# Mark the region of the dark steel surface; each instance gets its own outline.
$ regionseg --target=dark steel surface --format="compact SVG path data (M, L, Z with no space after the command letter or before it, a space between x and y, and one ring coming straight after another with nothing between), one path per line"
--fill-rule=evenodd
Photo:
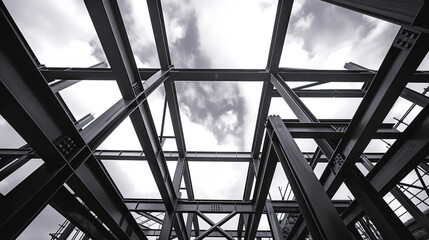
M2 2L0 21L0 113L28 144L19 149L0 149L0 181L5 179L33 159L40 158L45 162L4 196L0 197L0 232L5 239L15 239L48 203L71 222L64 230L63 239L77 227L85 233L84 239L147 239L147 235L167 239L175 237L181 239L215 237L246 239L264 238L285 239L303 239L307 236L306 225L308 225L313 239L350 239L352 234L357 239L383 237L387 239L412 239L412 232L429 229L428 218L403 191L413 185L408 183L395 187L409 172L415 169L422 192L428 192L424 177L419 171L428 171L429 140L428 97L406 87L407 82L429 83L429 72L416 70L428 51L428 1L382 0L323 0L330 3L398 24L403 25L378 71L367 69L354 63L347 63L344 70L321 70L280 68L279 64L294 1L280 0L278 4L266 69L175 69L171 60L161 1L148 0L147 3L161 69L147 68L138 70L118 5L115 0L84 0L110 67L102 63L87 68L47 67L40 63ZM251 152L187 152L175 81L223 81L238 82L257 81L263 83ZM211 162L248 162L246 181L242 200L203 200L195 199L189 165L190 161ZM58 92L85 80L108 80L117 82L122 98L96 119L91 113L77 121ZM116 160L147 161L162 199L124 199L101 162ZM148 95L163 85L175 135L162 137L175 138L178 151L172 152L163 151L147 100ZM353 119L317 119L300 99L305 98L363 98ZM127 117L130 117L143 151L95 150ZM383 124L383 120L399 96L423 109L403 132L396 130L397 124ZM296 200L267 200L275 168L279 160L295 193ZM274 134L269 124L262 152L261 147L272 97L282 97L299 120L276 120ZM382 198L389 190L419 224L405 227ZM371 139L397 139L385 153L363 153ZM331 82L362 82L362 89L309 89ZM329 199L344 182L355 196L356 201L333 201ZM319 146L312 152L300 152L293 139L313 138ZM155 229L139 224L131 212L162 225L162 229ZM237 214L241 215L235 230L225 229L221 226ZM286 217L278 218L284 214L300 214L292 228L285 228ZM328 163L319 182L314 176L313 169L322 162ZM267 214L270 232L258 229L262 214ZM372 170L364 177L355 166L359 161ZM173 179L169 173L166 161L176 161L177 165ZM216 224L206 214L228 214ZM198 217L210 225L209 229L199 229ZM310 82L292 89L288 86L293 82ZM152 211L166 214L163 220L151 215ZM180 196L180 190L186 191L187 199ZM354 226L355 222L361 227L361 234Z

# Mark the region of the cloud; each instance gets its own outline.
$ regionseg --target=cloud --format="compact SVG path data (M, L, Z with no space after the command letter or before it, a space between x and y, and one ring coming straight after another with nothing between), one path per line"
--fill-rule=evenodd
M184 82L176 85L182 114L186 114L188 118L182 118L182 123L187 119L193 123L201 125L206 130L216 139L215 146L229 146L234 145L236 149L243 149L243 129L240 125L243 123L245 111L244 99L240 96L240 90L235 83ZM164 15L170 50L173 64L178 68L207 68L211 66L211 62L205 53L201 50L199 25L195 8L188 2L179 3L172 1L167 1L163 3ZM153 39L138 32L144 27L142 21L146 20L147 7L135 1L125 3L120 1L120 7L134 53L137 58L137 62L143 65L151 65L150 59L157 58L156 50L153 45ZM149 103L159 103L165 94L162 90L159 96L150 96ZM185 136L196 137L193 130L184 128ZM151 109L156 116L160 115L159 108L152 107L155 104L151 104ZM232 115L236 120L234 123L230 122ZM143 15L143 17L137 17L138 14ZM189 125L186 122L182 125ZM190 131L188 135L186 131Z
M345 62L353 61L370 68L378 68L389 48L397 31L398 27L388 23L320 1L306 0L302 0L297 2L293 9L280 66L310 68L341 69Z
M365 36L375 27L375 23L365 20L364 16L360 14L345 10L336 6L319 1L315 1L307 0L302 4L300 8L295 14L291 16L289 28L292 34L302 36L304 39L304 49L313 57L321 48L329 49L333 48L343 43L348 45L350 39L359 39ZM347 22L343 20L347 18Z
M160 66L156 48L155 44L154 37L147 5L146 1L132 0L130 1L118 1L122 16L133 53L134 53L137 64L137 66L143 68L156 67Z
M243 126L245 113L246 109L245 100L240 94L240 90L237 84L222 82L178 82L176 85L178 93L178 98L182 112L193 122L202 125L214 134L218 144L222 144L233 143L240 150L244 148L243 136L244 132ZM183 129L186 131L192 131L192 129ZM193 134L193 137L198 137Z
M198 21L197 23L200 34L201 51L210 57L211 67L216 68L265 68L267 61L277 4L270 0L254 1L239 0L235 1L221 0L216 1L204 0L194 1L192 2L195 7Z
M196 11L188 1L178 3L174 1L167 1L163 3L163 8L167 33L169 41L171 56L173 64L178 68L209 68L211 64L209 58L201 52L200 35L197 22L198 21Z
M269 9L273 7L276 7L276 1L274 0L264 0L259 2L259 5L262 11Z
M98 39L96 38L89 40L89 45L91 46L92 50L91 55L95 57L99 62L107 62L107 58L106 57L103 49Z
M47 0L35 1L9 1L3 1L11 15L41 63L50 66L86 67L100 62L101 61L92 55L94 45L101 45L97 39L95 31L83 1L51 1Z
M219 82L180 82L176 84L181 111L187 118L182 118L182 122L188 119L194 123L201 125L212 134L216 138L215 146L229 146L234 145L236 150L240 150L244 148L243 134L244 134L243 124L246 109L245 100L240 93L240 89L237 84L233 83ZM173 63L175 67L192 68L210 68L212 56L208 57L207 52L202 50L200 34L201 30L199 22L199 17L196 13L195 5L191 5L191 2L184 2L179 4L173 1L167 1L163 3L164 15L171 54ZM184 128L187 143L190 138L196 138L198 133L190 129Z

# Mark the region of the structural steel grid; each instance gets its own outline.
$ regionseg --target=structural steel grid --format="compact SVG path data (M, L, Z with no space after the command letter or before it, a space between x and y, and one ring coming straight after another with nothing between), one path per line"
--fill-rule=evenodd
M16 239L48 204L67 219L57 233L51 234L54 239L67 239L76 230L82 234L82 239L200 239L213 237L231 239L346 239L426 239L429 233L428 202L429 98L407 87L407 83L429 83L429 73L417 70L429 48L429 5L426 0L325 0L326 2L402 26L378 70L371 70L353 63L346 64L346 70L317 70L278 68L293 4L293 0L279 0L274 25L266 69L176 69L171 60L160 0L148 0L147 3L161 69L145 69L137 67L119 8L116 0L83 0L111 68L54 68L40 64L3 3L0 7L0 113L28 144L18 149L0 149L1 181L27 162L40 157L44 163L0 199L0 225L1 239ZM251 152L188 152L186 148L175 85L176 81L257 81L263 84ZM247 176L242 200L195 200L189 166L190 161L248 162ZM58 92L80 81L99 79L116 81L122 98L95 120L90 114L79 120L74 119ZM147 161L162 199L133 199L123 198L101 161L130 160ZM363 99L352 119L317 119L301 100L306 97L352 97ZM178 151L165 153L162 148L163 137L157 133L147 100L149 95L163 84ZM129 116L143 151L101 151L96 148ZM382 122L400 96L423 108L404 131L398 131L396 125ZM281 200L270 200L269 190L278 161L288 179L289 195ZM298 119L290 120L268 115L271 99L282 97ZM395 139L385 153L363 153L371 139ZM334 82L363 82L362 89L307 89L311 87ZM404 224L397 211L382 198L389 192L412 217ZM296 142L298 138L313 138L318 146L314 152L302 153ZM343 183L354 196L354 200L331 200ZM224 229L222 225L237 215L239 219L236 229ZM419 177L412 184L400 182L412 171ZM267 216L270 230L258 229L263 214ZM327 164L319 179L313 171L318 163ZM288 82L310 81L313 83L292 89ZM173 177L168 171L167 161L177 162ZM222 220L214 222L208 214L225 214ZM199 219L208 223L210 228L200 229ZM365 176L356 164L362 164L369 172ZM178 193L182 190L186 191L185 198ZM161 228L152 228L155 223ZM185 189L181 189L183 178Z

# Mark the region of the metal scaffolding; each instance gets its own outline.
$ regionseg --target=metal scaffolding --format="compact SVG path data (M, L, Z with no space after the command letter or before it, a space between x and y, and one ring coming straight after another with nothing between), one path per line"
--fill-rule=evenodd
M429 72L416 71L429 49L428 0L323 0L329 3L400 25L400 29L378 71L370 70L353 63L346 64L346 70L313 70L280 68L279 64L293 4L293 0L279 0L274 25L266 69L176 69L171 60L160 0L147 0L160 65L159 69L139 69L136 64L118 5L115 0L84 0L87 9L110 66L100 65L84 68L52 68L40 64L3 3L0 3L0 113L28 144L18 149L0 149L0 182L33 158L41 158L44 163L8 193L0 198L0 234L2 239L15 239L48 204L67 219L56 233L51 233L52 239L66 239L70 237L82 239L190 239L217 237L229 239L314 239L425 239L429 234L428 204L429 111L427 88L422 94L406 87L408 83L429 83ZM251 152L189 152L186 148L176 89L176 81L234 81L263 83ZM195 198L188 162L248 162L247 176L242 200L203 200ZM95 120L91 113L81 119L75 119L58 92L84 80L115 80L123 97ZM147 161L161 195L160 199L124 199L101 161L124 160ZM318 119L301 100L307 97L329 98L334 97L363 99L352 119ZM171 116L177 152L163 151L162 142L169 137L157 132L147 100L150 94L162 85L165 89L165 100ZM101 150L96 148L129 116L143 151ZM397 130L398 124L403 124L406 116L393 125L382 122L400 96L423 109L403 131ZM278 161L288 179L287 188L282 200L269 199L269 190ZM298 119L292 120L268 115L272 97L283 98ZM385 153L363 153L372 139L395 139ZM311 89L311 87L334 82L363 82L362 89ZM313 138L319 147L313 152L301 152L296 142L298 138ZM331 200L343 183L354 196L354 200ZM222 225L238 214L239 220L236 229L224 229ZM270 231L258 229L263 214L267 216ZM314 168L321 163L327 164L320 178L315 177ZM168 172L167 161L177 162L173 177ZM224 218L215 223L207 214L225 214ZM300 81L313 83L293 88L287 83ZM415 174L416 180L410 183L401 181L409 174ZM199 218L209 224L209 229L200 229ZM355 163L361 164L370 172L365 176ZM412 219L404 223L400 218L408 212ZM185 186L186 198L180 195L181 186ZM389 202L383 198L386 194L393 196ZM394 201L399 207L391 208Z

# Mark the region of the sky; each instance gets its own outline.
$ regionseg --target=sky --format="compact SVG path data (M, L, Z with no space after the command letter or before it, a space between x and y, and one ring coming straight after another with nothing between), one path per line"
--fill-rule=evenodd
M186 0L182 1L164 0L162 4L172 62L176 68L249 68L264 69L266 65L277 5L277 0ZM344 63L351 61L372 69L379 67L399 27L316 0L295 0L279 67L327 69L343 69ZM261 93L262 83L229 82L177 82L176 86L187 151L250 151ZM87 67L107 60L83 2L78 0L55 1L51 0L3 0L6 6L41 63L51 67ZM226 198L241 199L248 164L236 163L213 163L209 165L190 163L196 197L202 199L215 198L219 199ZM160 67L146 3L140 0L119 0L119 4L135 59L138 67ZM122 97L114 81L83 81L59 92L77 120L91 112L96 118ZM121 163L110 161L104 163L124 197L160 197L147 162L128 161ZM302 100L318 118L351 118L361 99L349 99L345 102L334 99L307 99ZM142 150L128 117L98 149ZM26 143L14 131L4 119L0 117L0 148L17 148ZM161 85L148 99L158 133L160 132L165 92ZM297 118L281 98L274 98L269 112L290 119ZM278 166L270 191L272 198L280 198L278 186L285 188L286 178ZM385 120L393 123L393 116L400 117L410 103L400 98ZM314 151L316 145L312 139L297 140L302 151ZM1 182L0 189L2 193L9 190L19 181L11 178ZM386 146L379 141L370 143L368 151L386 150ZM164 136L173 136L171 120L167 114ZM163 147L165 151L177 150L174 140L167 140ZM356 88L352 83L325 87ZM422 90L422 85L415 84L408 86L418 91ZM425 60L420 69L429 69L429 61ZM169 169L173 177L175 164L169 162ZM29 163L28 169L37 169L37 164ZM20 238L28 239L27 230ZM21 178L31 171L27 170L20 174ZM409 119L418 114L418 107ZM56 212L47 207L47 212ZM296 82L290 86L298 86Z

